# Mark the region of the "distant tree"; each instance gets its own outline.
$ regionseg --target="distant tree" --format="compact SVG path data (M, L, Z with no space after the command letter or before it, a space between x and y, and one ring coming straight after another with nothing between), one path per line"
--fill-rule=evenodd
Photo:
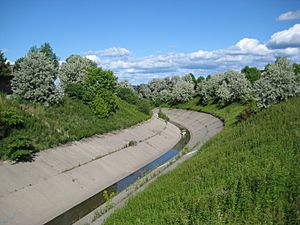
M83 97L84 101L88 103L96 115L102 118L106 117L110 115L117 110L117 106L115 92L116 88L117 80L112 71L107 70L103 70L97 67L92 67L88 72L86 77L84 81L84 85L85 89Z
M62 63L60 70L59 76L62 87L65 88L66 85L74 83L78 83L83 84L88 72L91 68L97 67L96 63L88 59L78 55L70 55L66 60L66 62Z
M212 76L213 75L208 75L206 78L206 80L209 80Z
M24 57L20 57L22 58L17 59L14 64L14 69L13 67L14 71L14 72L19 70L20 69L20 65L22 61L23 63Z
M293 67L295 74L300 75L300 64L298 64L295 63L294 62Z
M259 71L256 67L252 67L246 66L241 70L241 73L245 74L245 76L252 84L259 79L260 79L261 75L260 69Z
M172 104L178 104L176 103L186 102L192 99L194 95L195 89L194 91L194 86L193 82L183 81L185 80L181 80L175 84L170 94L172 102Z
M0 76L5 76L10 75L11 71L10 70L10 64L5 57L3 52L0 49Z
M266 108L274 104L287 99L298 94L299 94L299 82L297 82L297 77L295 74L293 66L288 60L288 59L284 57L276 58L276 62L273 64L269 64L266 68L261 79L254 83L254 95L257 102L258 107L264 107Z
M52 61L53 61L55 67L58 68L59 66L59 61L58 61L59 59L53 51L53 50L49 43L45 43L37 50L45 54L47 58L48 58Z
M14 95L15 95L22 99L27 100L34 102L41 102L47 104L52 104L60 102L60 97L56 89L54 82L56 78L58 71L54 64L44 53L37 51L30 51L22 60L19 64L19 69L14 73L14 77L12 81L12 88Z
M197 79L197 83L200 83L205 80L205 77L201 76L200 75Z

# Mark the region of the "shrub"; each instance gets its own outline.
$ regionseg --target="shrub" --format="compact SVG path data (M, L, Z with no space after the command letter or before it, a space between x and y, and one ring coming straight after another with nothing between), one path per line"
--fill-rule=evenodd
M137 145L137 141L133 140L130 140L128 144L128 146L136 146Z
M8 151L8 154L7 155L9 159L15 161L19 161L28 159L35 150L34 146L32 145L32 141L28 138L21 136L15 136L11 138L9 138L9 139L6 146Z
M166 122L171 120L169 118L166 114L163 113L161 109L159 109L158 113L158 117L166 121Z
M144 99L140 99L137 104L137 109L141 112L147 115L150 115L151 111L151 105L149 101Z
M4 111L1 117L1 121L8 127L18 127L23 125L24 123L24 121L23 116L22 116L17 112L15 110L9 109L5 111Z
M82 84L78 83L69 83L71 84L67 84L65 87L64 93L68 96L74 99L78 99L81 100L83 99L84 91L84 86Z
M115 93L117 79L114 75L112 71L104 70L100 68L96 67L91 69L88 73L84 83L84 91L83 100L90 105L95 114L102 118L106 117L110 115L116 111L118 107L117 105Z

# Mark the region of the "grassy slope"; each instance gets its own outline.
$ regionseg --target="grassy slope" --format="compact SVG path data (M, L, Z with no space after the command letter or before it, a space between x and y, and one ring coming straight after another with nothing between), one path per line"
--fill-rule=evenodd
M125 207L115 213L106 221L105 225L116 224L147 224L151 225L168 224L280 224L300 224L300 113L300 98L298 97L272 107L259 113L248 120L233 127L229 127L213 138L193 157L168 174L160 177L145 191L129 201Z
M247 107L244 105L242 105L238 103L234 103L226 107L220 109L214 104L210 105L202 106L198 104L200 99L199 97L198 97L186 103L180 104L175 106L175 108L179 108L193 110L202 112L206 112L222 118L225 120L225 126L227 127L233 125L236 121L236 117Z
M20 109L20 105L16 102L12 100L8 100L1 96L0 99L0 110L4 110L8 108L12 108L17 109L25 118L25 128L12 130L9 136L20 135L24 135L32 139L36 147L40 150L55 146L60 143L65 143L69 141L76 140L86 137L128 127L147 119L149 116L146 115L137 110L135 106L131 105L126 102L119 99L118 101L119 109L114 115L104 119L100 119L92 113L89 107L80 101L67 98L64 99L64 104L59 106L46 108L43 106L21 105L22 110ZM8 138L4 138L0 143L0 156L4 156L6 154L5 149L1 149L1 142L4 143Z

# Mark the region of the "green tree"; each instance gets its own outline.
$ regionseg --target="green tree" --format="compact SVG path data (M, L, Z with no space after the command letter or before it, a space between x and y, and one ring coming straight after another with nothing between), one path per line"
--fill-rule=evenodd
M7 76L11 74L10 68L10 64L5 57L3 52L0 49L0 76Z
M115 95L117 80L112 71L107 70L103 70L97 67L94 67L89 70L86 78L84 84L85 89L83 98L85 102L87 102L91 107L95 114L102 118L106 117L110 115L117 110L116 95Z
M53 62L55 67L58 68L59 66L59 61L58 61L59 59L53 51L53 50L49 43L45 43L37 50L45 54L47 58L48 58Z
M261 75L260 69L259 71L256 67L253 67L245 66L241 71L245 76L252 84L259 79L260 79Z
M197 79L197 84L200 83L205 80L205 77L201 76L200 75Z
M22 60L19 65L20 68L14 73L14 77L12 81L12 88L14 95L22 99L27 100L34 102L42 102L48 104L52 104L60 102L60 97L56 89L54 82L57 76L58 70L50 59L46 57L44 53L37 51L30 51Z

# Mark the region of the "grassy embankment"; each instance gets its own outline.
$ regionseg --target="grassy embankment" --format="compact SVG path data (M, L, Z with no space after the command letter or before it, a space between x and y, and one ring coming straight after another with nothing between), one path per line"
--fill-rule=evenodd
M111 116L107 118L101 119L96 116L87 105L83 104L82 101L72 99L65 97L62 105L47 107L41 105L25 104L19 104L16 100L6 99L2 94L0 97L0 112L9 109L13 110L23 117L24 122L24 126L20 128L15 128L11 129L7 137L0 140L0 157L5 159L7 154L5 146L7 141L16 136L24 136L31 139L36 149L41 150L55 146L59 144L91 136L95 134L103 134L115 130L125 128L146 120L149 116L137 110L135 106L128 103L122 100L118 99L119 110Z
M173 171L158 178L148 189L129 200L125 207L117 211L106 221L105 225L116 224L147 224L151 225L168 224L289 224L300 224L300 103L300 98L298 97L261 111L246 121L233 126L227 126L223 131L207 142L197 154L189 160L180 165ZM228 115L223 111L227 123L233 120L232 116ZM194 109L198 108L191 103L187 104ZM240 107L235 105L231 110L235 111ZM212 112L221 115L222 112Z

